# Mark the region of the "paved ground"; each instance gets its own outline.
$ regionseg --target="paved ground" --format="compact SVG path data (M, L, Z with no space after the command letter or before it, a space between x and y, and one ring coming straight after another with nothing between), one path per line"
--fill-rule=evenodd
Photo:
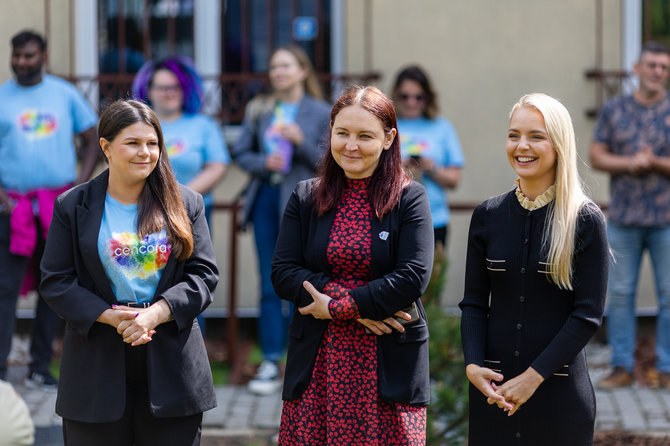
M245 387L224 386L216 388L218 407L204 414L203 422L203 444L214 445L272 445L278 429L281 407L280 395L258 396L249 393ZM596 394L598 406L596 431L621 430L632 432L645 432L658 436L667 436L670 445L670 390L652 390L635 385L629 388L606 391L597 390ZM55 394L27 388L22 383L26 370L26 365L13 365L8 377L25 400L31 411L36 428L36 446L59 446L63 444L61 436L61 420L54 412ZM587 350L593 383L597 381L608 372L609 351L606 347L595 343L589 345ZM14 357L15 362L21 363L21 358Z

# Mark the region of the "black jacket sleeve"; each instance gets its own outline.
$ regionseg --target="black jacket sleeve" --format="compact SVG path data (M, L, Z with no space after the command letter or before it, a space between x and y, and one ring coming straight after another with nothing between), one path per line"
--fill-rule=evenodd
M158 297L166 300L173 314L177 325L179 329L190 329L194 318L204 311L213 300L213 294L218 282L218 271L208 225L205 217L203 200L200 194L182 188L182 196L190 195L187 201L187 211L192 222L192 231L194 246L192 255L184 262L182 278L171 287L162 292Z
M475 364L484 367L484 360L487 335L487 326L489 310L490 283L486 268L485 205L480 205L473 213L470 224L467 247L464 299L458 304L462 311L461 326L461 335L464 352L465 364Z
M52 220L49 229L44 252L41 263L42 276L40 286L40 294L59 316L69 322L72 327L80 334L86 335L102 312L110 308L110 304L91 290L80 285L75 263L75 251L77 244L72 240L76 224L71 218L75 214L74 209L67 208L76 206L75 202L71 200L65 201L62 194L55 202Z
M574 299L572 311L560 330L551 342L532 363L531 367L546 379L559 369L562 365L570 363L585 346L600 326L605 304L609 264L609 248L604 217L600 211L592 205L584 207L578 220L573 259L573 279Z
M397 221L388 221L388 231L396 234L389 234L395 245L389 255L394 261L383 276L351 291L351 296L355 299L361 317L376 320L382 320L391 316L396 312L408 306L422 295L428 284L433 263L434 245L434 233L428 199L424 188L417 183L413 183L405 189L396 212L388 215L389 220L397 218ZM381 242L373 225L373 244ZM383 252L382 250L373 248L373 252Z
M314 236L318 229L318 219L311 203L311 181L306 181L298 184L288 202L284 212L276 245L272 265L271 280L279 297L292 302L299 307L309 305L313 300L311 296L302 285L304 281L309 281L320 292L330 279L326 272L319 270L317 265L308 265L305 257L310 236Z

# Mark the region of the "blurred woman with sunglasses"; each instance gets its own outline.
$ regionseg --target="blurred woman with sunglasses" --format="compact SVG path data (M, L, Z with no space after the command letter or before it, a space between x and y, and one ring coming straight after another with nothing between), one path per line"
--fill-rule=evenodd
M458 136L451 123L445 118L438 115L436 95L425 72L417 66L408 66L397 74L392 93L398 119L398 132L400 136L401 153L405 165L412 173L415 180L423 184L428 194L435 235L436 255L446 247L447 231L449 220L449 208L445 189L456 187L459 183L464 160Z

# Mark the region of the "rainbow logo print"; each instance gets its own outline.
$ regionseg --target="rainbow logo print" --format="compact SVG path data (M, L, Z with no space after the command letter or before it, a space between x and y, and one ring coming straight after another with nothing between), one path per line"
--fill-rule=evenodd
M186 150L186 146L185 142L179 139L175 139L167 142L166 145L166 151L169 158L175 157L180 155Z
M426 152L428 147L428 143L424 141L417 140L405 135L401 135L400 139L401 149L402 153L406 156L422 156Z
M36 110L26 110L19 116L18 121L19 127L22 132L31 139L38 139L46 137L53 133L57 127L57 122L55 116L49 113Z
M108 241L108 253L112 259L120 268L128 279L145 279L155 274L160 270L164 268L168 260L171 250L171 246L168 241L164 230L162 232L150 234L140 240L137 234L128 232L120 233L113 233L113 238Z

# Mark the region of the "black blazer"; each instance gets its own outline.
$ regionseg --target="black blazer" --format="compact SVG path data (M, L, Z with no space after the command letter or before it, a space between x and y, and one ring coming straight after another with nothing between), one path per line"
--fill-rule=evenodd
M71 189L57 198L41 265L42 273L41 294L47 302L66 322L56 413L65 418L85 422L109 422L120 419L124 411L126 394L125 371L125 344L114 328L96 321L99 315L117 301L98 255L97 244L109 175L107 170L94 179ZM212 294L218 281L218 273L201 196L180 185L181 195L193 227L194 251L190 258L180 263L171 253L159 283L152 302L165 298L176 320L158 326L152 341L147 344L149 401L152 414L157 417L185 416L202 412L216 406L216 402L208 359L200 330L195 319L212 301Z
M381 220L372 218L372 280L367 284L350 291L362 317L381 321L417 301L421 321L407 327L404 333L395 332L378 337L378 378L380 397L384 401L424 405L429 403L428 332L425 312L419 298L425 290L431 273L434 245L432 224L427 196L422 185L413 182L404 190L398 206ZM332 270L326 258L326 251L335 214L335 208L320 217L316 214L311 197L314 179L298 183L286 207L276 245L272 268L272 281L278 296L295 304L291 326L283 394L283 400L299 399L308 386L320 343L329 322L300 314L296 309L310 304L312 299L301 284L308 279L320 292L331 278Z

